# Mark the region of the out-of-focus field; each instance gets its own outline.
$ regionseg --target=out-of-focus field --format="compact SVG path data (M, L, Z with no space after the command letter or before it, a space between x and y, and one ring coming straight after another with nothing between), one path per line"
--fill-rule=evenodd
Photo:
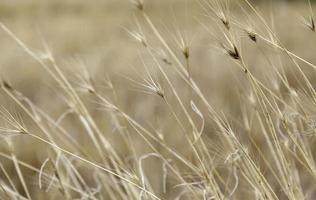
M74 85L78 84L75 78L84 65L89 72L96 86L106 96L116 101L122 110L134 117L136 121L159 135L162 134L165 142L186 157L190 154L180 128L176 126L171 114L161 100L152 95L145 94L135 87L133 80L139 80L137 73L145 71L142 61L151 67L155 65L149 53L128 34L127 30L134 30L136 18L142 24L142 20L128 0L66 0L1 0L0 5L0 19L18 38L40 56L43 52L43 42L47 43L60 67L67 75ZM173 39L177 31L185 32L192 41L190 48L190 63L192 76L215 110L225 114L236 130L242 130L238 125L243 121L240 111L243 107L242 102L249 100L247 79L232 60L214 47L214 39L204 25L218 33L214 20L203 17L203 10L196 1L174 0L145 1L148 14L167 41L184 63L181 53ZM43 68L33 59L4 31L0 29L0 78L6 80L17 90L21 92L55 120L68 108L63 95L58 91L62 90ZM316 35L303 25L300 20L308 8L305 4L295 3L277 3L273 4L256 4L280 38L286 48L312 63L316 63ZM249 42L246 34L241 31L244 57L253 74L270 88L274 87L275 74L267 72L271 65L266 58L276 54L276 50L260 41L256 44ZM105 111L89 93L81 93L82 97L99 127L124 158L128 161L130 153L125 147L124 139L119 130L128 127L117 127L116 119ZM27 136L14 136L12 139L15 153L18 159L38 168L52 151L49 146ZM70 114L60 123L93 158L95 153L95 148L77 118ZM2 91L0 98L2 106L18 115L34 134L42 134L24 112ZM39 190L37 183L38 174L23 168L24 176L34 199L59 198ZM297 72L288 56L280 52L279 58L275 57L270 62L284 66L293 88L299 87ZM165 70L171 78L186 107L190 108L190 94L187 87L171 68ZM144 143L143 139L136 134L132 136L135 141L135 148L139 156L151 151ZM4 158L0 158L1 162L22 190L12 162ZM310 67L300 63L312 84L316 84L315 73ZM217 134L211 122L206 122L204 134L210 138ZM144 26L148 39L154 47L161 48L161 44L154 38L153 33ZM160 160L147 164L147 173L160 170ZM180 107L175 99L171 98L170 103L174 110L183 118ZM8 153L9 151L4 140L0 140L0 152ZM89 180L89 169L82 168L82 175ZM161 175L151 175L152 182L158 183ZM115 95L107 83L110 79L114 85ZM201 113L207 115L206 107L200 106ZM172 90L165 88L166 95L172 96ZM197 105L201 104L197 97L193 98ZM156 192L162 190L154 183ZM194 120L199 124L199 117L195 115ZM61 146L67 149L67 145L60 142ZM157 145L161 152L165 151L161 146ZM236 16L243 16L243 13L236 13ZM95 156L96 162L101 162L97 156ZM48 128L54 131L54 126ZM239 137L243 138L243 131Z

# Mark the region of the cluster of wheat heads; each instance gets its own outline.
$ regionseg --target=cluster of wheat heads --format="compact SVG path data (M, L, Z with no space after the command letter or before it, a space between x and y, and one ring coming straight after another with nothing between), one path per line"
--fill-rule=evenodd
M110 77L98 84L85 68L76 71L74 76L68 76L44 41L42 53L35 52L22 41L5 25L1 23L1 29L17 43L30 57L34 59L55 82L58 94L63 101L62 112L56 117L35 103L2 76L1 83L1 97L7 99L14 110L2 105L0 130L2 141L0 172L1 170L0 189L1 199L200 199L209 200L248 199L265 200L288 199L295 200L316 198L316 165L314 159L314 147L316 94L311 74L316 66L288 49L277 33L273 16L268 20L250 1L200 0L201 14L196 22L209 40L212 53L217 53L233 74L229 85L231 93L221 101L234 104L234 111L229 104L226 112L215 107L212 99L216 98L208 93L211 76L196 72L200 67L193 65L197 55L192 47L198 39L192 40L185 31L178 29L173 33L165 32L154 23L146 6L150 1L132 0L136 14L134 28L123 28L133 39L139 42L142 52L140 56L141 67L135 67L136 78L128 77L124 88L133 88L151 97L138 104L121 105L119 90ZM43 152L45 156L40 165L34 166L25 159L18 159L17 151L23 151L30 147L15 143L16 137L43 144L37 151ZM316 32L311 3L306 3L307 16L305 16L302 31ZM104 120L111 120L114 125L104 125ZM84 136L75 135L79 130ZM152 113L149 118L146 109ZM126 109L133 105L136 109ZM249 64L251 59L256 61Z

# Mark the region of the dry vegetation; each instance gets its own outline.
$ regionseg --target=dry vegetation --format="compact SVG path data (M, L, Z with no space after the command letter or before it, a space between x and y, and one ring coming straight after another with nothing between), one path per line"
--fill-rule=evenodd
M82 0L62 1L42 1L38 0L18 1L7 0L0 3L0 57L1 83L0 104L0 199L172 199L231 200L244 199L267 200L299 200L316 198L316 169L315 154L316 114L316 87L315 25L312 4L308 1L299 4L270 1L266 4L245 0L178 0L170 1L130 0L86 1Z

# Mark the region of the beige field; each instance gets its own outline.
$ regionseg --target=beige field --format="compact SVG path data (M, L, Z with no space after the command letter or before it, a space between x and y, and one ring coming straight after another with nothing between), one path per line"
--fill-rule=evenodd
M314 17L309 2L290 3L274 1L249 2L245 0L230 1L220 0L134 0L67 0L1 0L0 5L0 179L0 199L102 199L223 200L299 200L316 198L315 128L316 120L316 43Z

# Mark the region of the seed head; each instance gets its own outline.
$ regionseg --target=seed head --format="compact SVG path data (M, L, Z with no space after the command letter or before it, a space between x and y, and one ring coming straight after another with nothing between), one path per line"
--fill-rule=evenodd
M20 116L13 114L12 114L7 110L3 107L1 108L0 109L0 118L5 124L4 126L0 126L0 134L11 135L24 134L28 134L28 131L26 127L22 121Z
M246 32L248 36L253 42L257 42L257 34L255 32L248 30L246 30Z
M144 9L144 4L143 0L131 0L132 2L138 10L143 11Z
M230 28L230 24L229 21L225 18L220 18L221 21L224 25L227 30L231 29Z
M240 60L240 58L241 58L238 50L236 46L234 46L232 51L231 49L226 49L228 55L232 57L233 59Z
M145 48L149 46L148 42L147 41L145 34L141 25L137 19L136 18L135 23L136 28L133 30L131 30L124 28L130 36L145 47Z
M146 37L141 32L133 31L129 31L129 33L136 41L140 43L145 47L149 46L147 44L147 42Z
M168 65L169 65L173 64L166 58L163 58L162 61Z
M7 81L3 80L2 81L1 87L6 88L4 89L11 90L12 92L13 88Z
M171 63L170 59L167 54L164 50L160 48L160 49L157 50L157 55L164 63L168 65L172 65L172 61Z
M315 23L313 18L312 16L310 20L311 20L309 27L314 33L316 30Z
M144 63L145 69L145 73L143 74L138 74L138 75L141 79L141 81L137 81L129 78L128 79L136 84L134 85L139 88L143 92L149 94L153 94L158 96L164 99L165 97L165 93L163 88L159 82L157 77L156 77L150 73L147 67Z
M186 45L184 48L183 46L182 52L186 60L187 59L188 59L190 55L189 49Z
M162 89L158 89L157 91L156 89L156 94L162 98L164 99L164 91Z

